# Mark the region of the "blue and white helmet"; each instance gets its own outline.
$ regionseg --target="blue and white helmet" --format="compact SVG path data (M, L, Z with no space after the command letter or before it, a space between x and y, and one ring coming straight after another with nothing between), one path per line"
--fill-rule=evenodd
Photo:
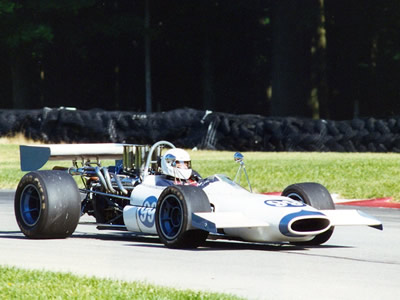
M190 178L192 174L191 163L190 155L185 150L178 148L174 148L168 150L164 155L161 160L161 165L162 173L165 175L171 176L179 179L186 180Z

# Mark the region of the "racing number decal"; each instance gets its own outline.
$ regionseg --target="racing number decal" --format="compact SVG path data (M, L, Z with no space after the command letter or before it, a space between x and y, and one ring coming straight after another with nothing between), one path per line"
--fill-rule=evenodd
M298 201L289 199L284 199L286 200L268 200L264 201L265 204L270 206L279 207L300 207L307 206L302 202Z
M139 219L143 225L150 228L154 226L154 218L157 199L157 198L153 196L149 196L143 203L143 207L139 208L138 211Z

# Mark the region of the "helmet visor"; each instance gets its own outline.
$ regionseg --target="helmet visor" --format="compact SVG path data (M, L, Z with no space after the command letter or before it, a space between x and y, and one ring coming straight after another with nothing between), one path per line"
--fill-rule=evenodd
M176 160L175 163L175 167L181 169L191 169L191 161Z

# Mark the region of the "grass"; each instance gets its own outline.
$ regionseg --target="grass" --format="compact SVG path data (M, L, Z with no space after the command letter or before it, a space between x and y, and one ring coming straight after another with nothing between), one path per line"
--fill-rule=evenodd
M287 152L250 152L244 153L247 171L254 190L260 192L282 191L288 185L300 182L317 182L323 184L331 193L335 193L347 198L360 198L393 197L400 201L400 186L398 182L400 175L400 154L388 153L319 153L309 152L305 153ZM226 174L232 178L234 177L238 166L233 161L233 152L216 152L200 151L198 152L191 152L193 168L204 176L210 175L217 172ZM244 176L241 184L246 185Z
M23 174L19 167L19 151L17 145L7 144L0 144L0 189L9 188L15 188L19 180Z
M201 299L242 299L231 295L201 292L188 290L179 290L151 285L137 282L128 282L95 278L96 277L82 277L64 273L37 271L29 271L16 268L0 266L0 299L144 299Z
M253 189L257 192L264 192L281 191L290 184L301 182L317 182L323 184L331 192L346 198L358 199L362 198L391 197L400 201L400 186L398 182L400 175L400 154L390 153L324 153L306 152L302 153L294 152L244 152L246 167ZM223 151L189 151L192 158L192 167L204 177L217 173L225 174L234 179L238 166L233 160L233 152ZM17 144L1 144L0 138L0 189L15 189L20 179L25 174L19 170L19 152ZM56 165L70 167L70 162L48 162L43 169L49 169ZM241 182L245 186L246 182L243 176Z

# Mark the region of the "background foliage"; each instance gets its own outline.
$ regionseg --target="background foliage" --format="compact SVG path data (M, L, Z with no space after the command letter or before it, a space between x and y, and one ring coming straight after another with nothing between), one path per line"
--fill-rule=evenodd
M30 109L44 107L73 106L81 109L98 108L109 110L145 111L145 35L151 38L152 111L164 111L182 107L188 107L234 113L253 113L277 116L294 116L336 119L350 119L356 116L386 117L399 114L400 40L400 2L393 0L374 1L298 0L235 0L171 1L149 0L150 28L144 29L145 0L76 0L62 1L40 0L0 0L0 108L19 108Z

